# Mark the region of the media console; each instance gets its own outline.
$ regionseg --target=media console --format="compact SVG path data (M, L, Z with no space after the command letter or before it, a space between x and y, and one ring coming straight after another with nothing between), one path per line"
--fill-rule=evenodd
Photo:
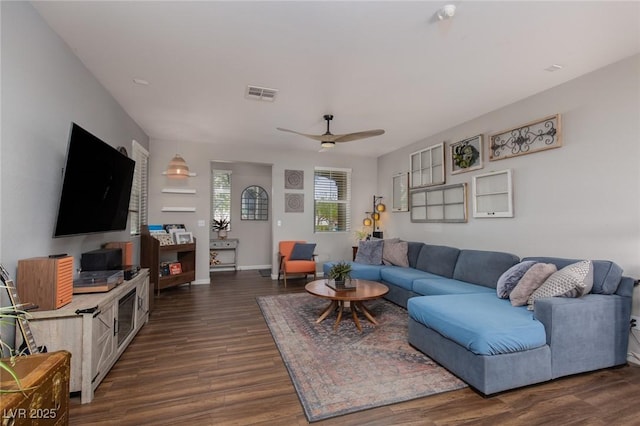
M31 330L37 344L46 346L49 351L68 350L71 354L70 392L81 391L81 403L92 402L95 390L140 329L148 321L149 311L149 274L147 269L143 269L132 280L126 281L108 292L74 295L71 303L55 310L31 312L29 322ZM16 333L16 348L22 343L22 335Z

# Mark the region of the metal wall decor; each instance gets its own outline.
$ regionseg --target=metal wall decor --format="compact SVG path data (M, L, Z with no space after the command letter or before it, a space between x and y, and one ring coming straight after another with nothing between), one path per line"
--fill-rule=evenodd
M481 169L483 166L482 135L477 135L455 143L450 144L451 172L452 174L456 174L474 170Z
M294 193L285 193L285 213L304 213L304 194Z
M297 189L301 190L304 189L304 171L300 170L285 170L285 189Z
M523 155L539 151L561 147L562 146L561 133L561 117L559 113L515 128L499 132L490 137L489 157L491 161Z

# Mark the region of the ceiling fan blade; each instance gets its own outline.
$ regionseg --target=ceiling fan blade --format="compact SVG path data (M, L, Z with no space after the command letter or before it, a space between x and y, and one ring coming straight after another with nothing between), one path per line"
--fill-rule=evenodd
M306 134L292 130L288 129L280 128L279 127L276 129L285 132L293 133L302 136L310 138L315 140L320 141L326 140L326 135L318 135ZM329 137L333 136L334 135L329 135Z
M385 133L385 131L381 129L376 129L374 130L370 130L352 133L341 135L334 135L334 142L347 142L381 135Z

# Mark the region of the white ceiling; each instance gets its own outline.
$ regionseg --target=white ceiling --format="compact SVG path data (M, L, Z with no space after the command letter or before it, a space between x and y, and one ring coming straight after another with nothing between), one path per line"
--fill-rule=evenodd
M319 135L326 130L322 114L333 113L332 133L346 133L378 128L387 130L382 136L337 145L333 150L351 154L381 155L634 54L640 52L640 2L628 2L506 2L458 1L455 19L441 22L433 16L446 1L329 2L323 1L276 2L146 1L106 2L34 2L38 11L104 86L152 139L187 141L318 151L320 142L276 130L276 126ZM280 90L273 104L244 98L248 84ZM544 70L555 63L564 67L555 73ZM148 80L149 86L135 85L133 78Z

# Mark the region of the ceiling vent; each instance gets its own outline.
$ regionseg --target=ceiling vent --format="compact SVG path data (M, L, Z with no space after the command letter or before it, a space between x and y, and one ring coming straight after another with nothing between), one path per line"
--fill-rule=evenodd
M277 89L266 88L262 87L248 85L245 96L246 98L251 99L269 102L274 102L278 91Z

